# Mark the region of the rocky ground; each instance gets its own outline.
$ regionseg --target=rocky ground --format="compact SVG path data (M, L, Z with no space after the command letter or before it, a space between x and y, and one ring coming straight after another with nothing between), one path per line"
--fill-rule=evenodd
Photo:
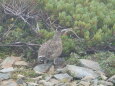
M3 60L2 58L0 61L1 66L0 71L0 86L114 86L115 84L115 75L111 76L112 77L107 77L98 63L94 61L86 59L79 59L79 61L80 65L72 64L74 65L65 64L65 61L61 60L59 61L62 63L57 63L55 66L50 63L46 64L38 64L37 66L33 67L30 66L29 63L26 62L19 57L10 56Z

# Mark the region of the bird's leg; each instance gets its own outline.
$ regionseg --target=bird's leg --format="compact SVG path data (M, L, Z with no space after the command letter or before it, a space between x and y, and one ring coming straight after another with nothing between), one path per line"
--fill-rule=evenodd
M56 65L56 59L54 59L53 62L54 65Z
M44 64L47 64L48 63L48 59L45 59L44 62Z

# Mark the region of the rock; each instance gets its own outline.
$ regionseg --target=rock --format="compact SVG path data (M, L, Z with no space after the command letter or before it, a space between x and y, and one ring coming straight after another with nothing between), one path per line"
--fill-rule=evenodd
M70 76L66 73L62 74L57 74L53 76L58 80L59 80L63 82L67 82L72 80L72 77Z
M50 74L54 74L55 70L54 65L52 65L49 69L47 73Z
M0 73L0 80L5 80L10 78L11 76L11 74L9 73Z
M106 86L101 84L99 85L97 86Z
M98 79L97 79L90 81L91 85L92 86L98 86Z
M61 82L59 82L59 81L53 78L48 81L52 83L55 85Z
M40 80L39 82L39 86L54 86L54 83L48 82L44 80Z
M7 80L3 81L1 86L18 86L16 82L13 80Z
M14 65L19 66L28 66L28 63L24 61L17 61L17 63L16 61Z
M114 75L107 80L115 84L115 75Z
M86 68L73 65L67 65L66 67L69 73L74 77L78 78L82 78L88 76L96 78L98 77L97 73L96 73L90 69Z
M90 81L95 79L96 78L91 76L87 76L83 78L82 81Z
M27 86L38 86L38 84L31 82L27 82Z
M100 71L96 71L96 73L98 73L102 79L102 80L106 80L108 78L104 75L106 74Z
M82 65L85 67L90 68L94 70L98 70L96 71L101 70L101 68L98 63L99 62L95 62L90 60L84 59L80 59L81 66Z
M83 85L84 86L90 86L90 82L82 81L77 85L79 86Z
M65 73L67 71L65 66L64 68L60 68L56 69L56 71L54 72L59 73Z
M20 57L16 57L12 56L11 57L7 57L1 64L2 69L3 68L7 68L12 67L12 66L14 63L15 62L21 60Z
M76 81L72 81L74 82L69 82L64 85L66 86L78 86Z
M36 80L37 80L37 81L43 78L43 76L39 76L31 79Z
M15 82L18 82L16 83L20 85L21 83L23 85L25 83L23 79L19 78L21 79L19 79Z
M34 66L34 71L37 73L42 74L47 72L51 66L53 64L41 64L37 65L35 68Z
M20 78L25 78L25 76L24 75L18 74L17 77Z
M100 84L106 86L113 86L113 83L106 81L100 80L102 81L98 81L99 86Z
M49 81L52 77L52 75L47 75L44 79L46 80L44 81Z
M10 72L14 71L13 67L8 67L10 68L5 68L1 70L0 71L0 72L7 73L5 72Z

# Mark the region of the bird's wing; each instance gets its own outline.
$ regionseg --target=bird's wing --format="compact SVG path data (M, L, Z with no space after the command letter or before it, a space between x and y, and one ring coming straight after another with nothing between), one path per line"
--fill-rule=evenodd
M48 41L42 44L38 51L38 56L41 57L46 57L46 54L48 50L49 45L51 41L51 40Z
M48 56L52 59L56 58L56 57L60 56L60 55L62 52L62 42L60 41L51 41L51 43L50 43L48 48L49 48L47 52Z

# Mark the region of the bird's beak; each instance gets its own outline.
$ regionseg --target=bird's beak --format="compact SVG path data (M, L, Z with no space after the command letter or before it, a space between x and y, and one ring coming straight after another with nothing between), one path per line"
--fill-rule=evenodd
M67 34L68 32L72 32L78 39L82 39L71 29L73 28L69 28L61 30L62 34Z

